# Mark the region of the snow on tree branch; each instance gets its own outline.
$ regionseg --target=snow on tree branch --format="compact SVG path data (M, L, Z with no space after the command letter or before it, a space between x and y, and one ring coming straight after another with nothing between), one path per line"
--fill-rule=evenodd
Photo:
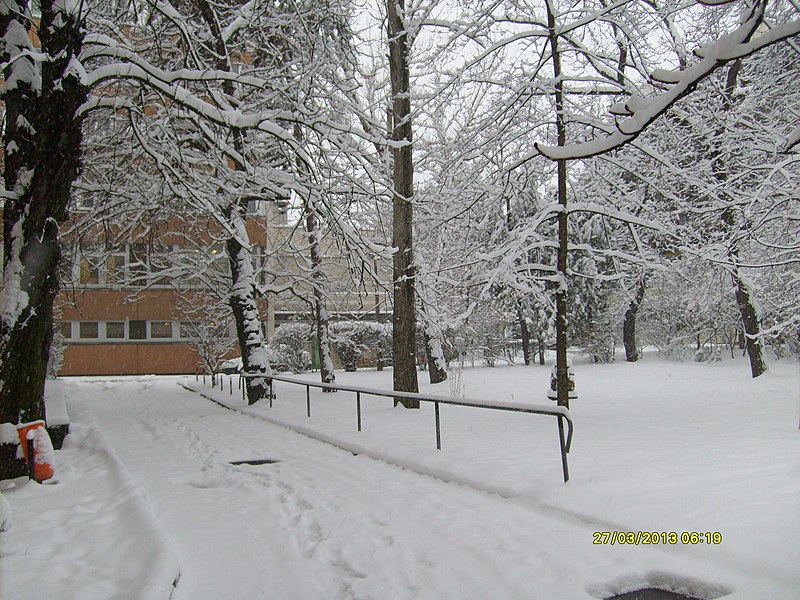
M657 70L650 75L654 81L671 86L669 90L652 97L633 96L626 101L612 106L610 112L615 115L629 117L616 123L617 130L608 136L587 142L561 146L553 146L535 143L536 152L518 162L521 164L539 153L551 160L586 158L608 152L633 140L661 115L682 98L693 91L700 82L717 69L727 63L750 55L770 45L800 34L800 19L781 25L775 26L752 39L763 23L766 0L759 0L742 24L733 31L708 45L694 51L700 60L687 68L675 71Z

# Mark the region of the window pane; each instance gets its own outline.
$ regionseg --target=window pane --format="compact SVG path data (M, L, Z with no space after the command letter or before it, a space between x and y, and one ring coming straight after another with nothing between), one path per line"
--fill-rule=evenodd
M180 322L179 335L181 339L190 339L195 337L196 328L194 324L190 322Z
M98 322L90 322L82 321L79 325L79 337L82 339L94 339L98 338L99 327L98 326Z
M146 339L146 321L140 320L131 320L129 323L129 339L135 340L141 340Z
M152 321L150 325L150 337L160 339L168 338L172 338L172 322L164 322Z
M113 339L124 339L125 335L125 322L106 322L106 338Z

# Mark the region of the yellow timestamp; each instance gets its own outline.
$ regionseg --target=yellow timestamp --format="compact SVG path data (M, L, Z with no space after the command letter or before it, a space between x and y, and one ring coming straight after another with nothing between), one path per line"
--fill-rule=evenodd
M723 540L723 535L716 531L708 531L702 532L694 531L690 532L658 531L594 531L593 536L593 544L598 545L702 545L720 545Z

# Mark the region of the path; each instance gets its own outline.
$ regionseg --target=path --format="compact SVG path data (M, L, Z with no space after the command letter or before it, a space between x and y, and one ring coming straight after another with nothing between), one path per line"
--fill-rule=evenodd
M627 563L632 575L642 577L642 553L657 557L656 564L686 569L688 561L657 549L636 547L612 548L591 545L594 526L565 515L544 514L533 506L434 479L328 446L283 428L224 409L163 379L147 378L136 380L104 380L80 386L81 397L67 397L72 420L94 420L110 441L135 482L141 489L181 566L181 577L173 597L177 600L274 598L287 599L496 598L500 599L545 598L587 599ZM261 466L231 465L231 460L272 459L280 462Z

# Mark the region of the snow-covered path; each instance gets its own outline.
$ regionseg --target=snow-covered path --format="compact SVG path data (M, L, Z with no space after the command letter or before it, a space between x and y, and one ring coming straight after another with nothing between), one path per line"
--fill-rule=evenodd
M0 599L57 598L80 600L299 599L600 599L648 586L683 591L708 600L796 600L800 586L800 478L800 432L797 427L800 364L780 361L766 375L752 381L739 361L710 365L650 360L640 364L576 365L585 391L571 410L577 432L570 458L572 481L562 484L553 418L452 407L442 411L442 452L435 451L432 406L413 411L392 408L391 401L373 398L364 402L364 431L356 431L353 393L312 394L313 418L307 418L304 387L282 384L273 407L261 402L249 408L236 394L195 383L193 378L106 378L61 380L74 430L58 455L55 485L4 481L2 492L11 509L11 526L0 534ZM548 368L464 369L471 396L532 403L547 383ZM597 532L720 532L722 543L597 544ZM388 388L391 373L338 373L337 383ZM250 458L279 461L261 466L230 464ZM359 454L317 441L289 428L301 429ZM236 410L228 410L181 386L192 387Z
M563 566L572 560L564 548L590 544L592 527L569 524L492 495L428 478L334 448L279 427L227 411L189 392L176 392L174 382L146 380L134 383L104 382L82 387L82 400L70 402L74 419L93 418L111 441L135 482L141 486L183 569L174 598L467 598L536 598L536 590L582 588L563 580ZM230 465L230 461L256 458L279 460L275 465ZM532 540L553 537L552 544L532 544Z
M594 532L609 529L601 520L551 508L521 497L510 499L428 477L326 445L284 428L223 409L167 379L145 378L138 380L101 380L80 385L80 396L67 397L73 421L95 421L108 438L146 499L182 569L174 599L260 598L291 599L336 598L489 598L574 599L601 598L645 582L716 596L735 589L735 598L749 598L766 584L748 573L738 576L726 564L697 560L703 549L686 546L616 546L592 544ZM263 466L231 465L231 460L270 459L280 462ZM778 599L786 588L778 586L771 597Z

